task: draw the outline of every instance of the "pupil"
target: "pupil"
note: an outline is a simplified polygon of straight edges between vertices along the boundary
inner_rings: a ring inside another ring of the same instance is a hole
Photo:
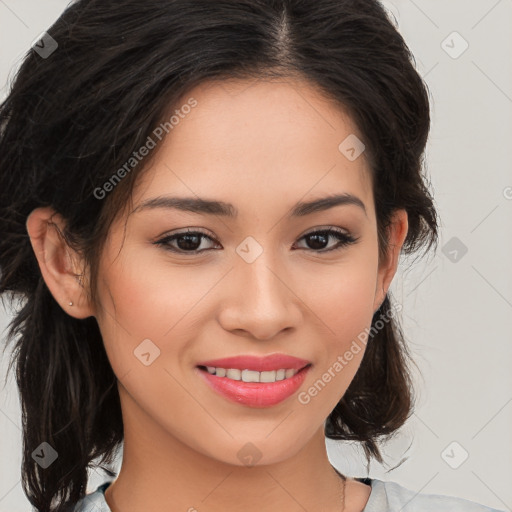
[[[187,250],[195,250],[200,244],[200,238],[198,235],[194,234],[187,234],[180,236],[178,239],[178,245],[180,249]],[[184,244],[179,242],[184,240],[188,241]]]
[[[313,239],[313,244],[310,244],[310,246],[313,245],[312,249],[319,249],[323,248],[323,246],[321,247],[317,245],[319,244],[315,244],[315,240],[317,243],[319,239],[323,240],[324,244],[325,244],[327,237],[325,234],[313,234],[308,237],[310,240]]]

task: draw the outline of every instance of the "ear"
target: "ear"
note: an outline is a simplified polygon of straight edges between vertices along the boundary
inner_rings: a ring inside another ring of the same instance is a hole
[[[40,207],[32,211],[26,220],[26,228],[45,283],[55,299],[68,314],[76,318],[81,319],[93,316],[93,312],[79,276],[84,267],[82,259],[69,246],[61,235],[64,231],[65,223],[62,217],[51,207]],[[88,278],[83,280],[88,283]]]
[[[378,310],[385,298],[386,294],[398,267],[400,252],[408,231],[408,218],[406,210],[400,209],[394,212],[387,234],[389,242],[386,257],[379,265],[374,305],[374,311]]]

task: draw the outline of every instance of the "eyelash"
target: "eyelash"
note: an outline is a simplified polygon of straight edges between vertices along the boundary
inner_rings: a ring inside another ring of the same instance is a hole
[[[339,240],[338,244],[332,248],[319,250],[311,249],[304,249],[306,250],[322,254],[328,252],[340,250],[358,241],[359,237],[354,237],[344,232],[331,228],[308,232],[299,239],[300,240],[315,235],[333,236]],[[202,252],[213,249],[204,249],[200,251],[195,250],[189,251],[173,248],[169,243],[187,235],[199,235],[204,238],[206,238],[218,244],[218,242],[202,231],[193,231],[189,230],[164,237],[152,243],[161,246],[166,250],[177,253],[182,254],[198,255]]]

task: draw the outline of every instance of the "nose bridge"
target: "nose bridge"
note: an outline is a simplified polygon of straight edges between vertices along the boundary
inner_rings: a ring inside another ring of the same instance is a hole
[[[247,297],[254,299],[255,306],[271,305],[275,302],[282,302],[286,300],[282,281],[284,276],[279,276],[282,265],[276,265],[276,260],[270,250],[266,250],[255,261],[248,263],[244,261],[238,262],[239,270],[243,277],[242,282],[246,284]]]
[[[237,254],[234,271],[231,275],[231,290],[228,307],[224,310],[222,317],[225,329],[240,329],[248,331],[256,338],[268,338],[274,336],[281,330],[296,325],[299,318],[299,313],[285,270],[285,265],[281,264],[275,250],[265,248],[252,237],[248,237],[236,249]]]
[[[236,263],[237,271],[241,276],[241,282],[245,283],[248,300],[248,302],[253,302],[255,307],[261,309],[268,307],[278,308],[286,300],[286,293],[283,289],[284,286],[282,282],[284,276],[279,277],[279,273],[284,274],[283,265],[280,265],[276,256],[276,251],[269,247],[264,247],[251,237],[249,237],[236,249],[241,259]]]

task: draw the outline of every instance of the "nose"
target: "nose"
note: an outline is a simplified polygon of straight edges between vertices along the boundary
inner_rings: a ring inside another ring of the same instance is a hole
[[[219,315],[219,322],[225,330],[239,334],[243,333],[259,340],[266,340],[275,338],[281,331],[294,329],[298,327],[302,319],[301,308],[304,298],[300,298],[289,272],[285,271],[282,266],[277,266],[274,260],[270,260],[264,251],[254,262],[248,263],[241,258],[235,263],[235,267],[227,277],[226,293],[224,305]]]

